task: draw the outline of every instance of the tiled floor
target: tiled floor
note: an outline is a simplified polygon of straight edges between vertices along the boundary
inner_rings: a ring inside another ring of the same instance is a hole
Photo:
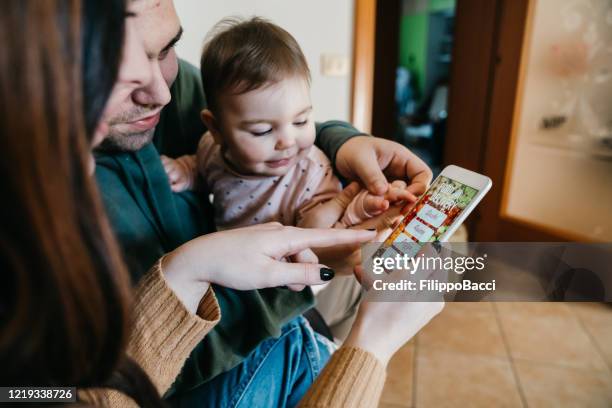
[[[443,407],[612,407],[612,305],[589,303],[448,303],[443,311],[391,360],[388,370],[388,378],[383,394],[381,407],[393,408],[406,407],[418,408]]]

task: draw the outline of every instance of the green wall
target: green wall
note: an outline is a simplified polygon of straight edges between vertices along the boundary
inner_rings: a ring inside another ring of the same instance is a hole
[[[455,7],[455,0],[430,0],[429,3],[429,10],[430,12],[434,11],[447,10]]]
[[[428,23],[428,13],[424,12],[416,14],[402,16],[400,24],[400,44],[399,61],[400,65],[409,69],[413,76],[413,82],[415,89],[417,99],[420,100],[423,90],[424,78],[426,66],[427,45]]]
[[[417,99],[420,100],[423,94],[423,89],[425,81],[427,61],[427,54],[429,22],[429,13],[437,11],[452,9],[455,7],[455,0],[429,0],[427,9],[413,14],[402,16],[400,23],[400,35],[399,42],[400,46],[399,57],[399,64],[404,67],[408,68],[414,76],[413,81]]]

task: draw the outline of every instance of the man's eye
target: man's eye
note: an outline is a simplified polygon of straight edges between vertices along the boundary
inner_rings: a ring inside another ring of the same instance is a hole
[[[272,128],[269,129],[264,131],[257,132],[255,131],[251,131],[251,135],[252,134],[255,136],[263,136],[272,132]]]
[[[176,44],[173,44],[173,45],[166,49],[161,52],[160,53],[158,56],[158,60],[164,60],[169,54],[176,46]]]
[[[307,118],[306,120],[301,121],[299,122],[295,122],[293,123],[294,125],[299,127],[302,126],[306,125],[308,122]]]

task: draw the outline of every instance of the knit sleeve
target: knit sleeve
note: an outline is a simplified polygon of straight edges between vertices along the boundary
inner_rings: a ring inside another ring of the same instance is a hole
[[[352,347],[341,347],[332,357],[322,372],[300,403],[299,407],[377,407],[385,381],[385,367],[373,355],[361,349]]]
[[[134,296],[132,328],[128,343],[127,354],[143,368],[161,395],[167,391],[178,375],[191,351],[220,320],[220,309],[211,287],[201,301],[196,315],[190,313],[166,283],[161,270],[161,260],[142,280],[135,290]],[[134,401],[119,392],[103,389],[79,391],[79,398],[97,406],[127,407],[135,406]]]

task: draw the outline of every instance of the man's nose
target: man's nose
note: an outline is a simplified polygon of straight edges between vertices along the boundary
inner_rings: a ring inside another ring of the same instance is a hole
[[[148,85],[139,89],[134,92],[133,97],[135,102],[140,105],[165,106],[171,101],[171,96],[169,86],[165,80],[158,64],[154,64],[152,81],[149,82]]]

